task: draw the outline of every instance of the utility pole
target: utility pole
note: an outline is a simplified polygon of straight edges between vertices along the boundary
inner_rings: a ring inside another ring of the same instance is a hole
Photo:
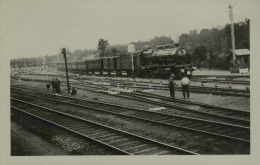
[[[132,68],[132,74],[134,74],[134,63],[133,54],[135,51],[135,45],[133,44],[129,44],[128,47],[128,52],[132,53],[131,54]]]
[[[67,83],[68,93],[70,93],[70,89],[69,78],[68,74],[67,61],[66,53],[67,53],[65,48],[62,48],[61,54],[62,53],[63,54],[65,61],[65,65],[66,73]]]
[[[232,11],[233,7],[229,4],[230,15],[231,25],[231,34],[232,46],[232,50],[233,62],[233,66],[235,66],[236,55],[235,54],[235,39],[234,28],[233,19],[234,19]]]
[[[134,64],[133,53],[131,53],[131,57],[132,65],[132,73],[134,73]]]

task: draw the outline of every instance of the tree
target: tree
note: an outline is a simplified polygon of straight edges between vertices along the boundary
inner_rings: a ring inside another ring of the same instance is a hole
[[[98,49],[100,52],[100,57],[104,57],[105,55],[105,51],[108,45],[108,41],[103,39],[100,39],[98,43]]]
[[[148,45],[150,46],[148,47],[155,48],[157,47],[155,46],[170,44],[174,44],[174,41],[170,38],[172,37],[162,36],[160,37],[155,37],[155,38],[150,40]]]
[[[250,21],[251,20],[247,19],[243,22],[239,22],[234,24],[235,36],[235,45],[236,49],[241,49],[245,48],[250,49],[250,33],[249,35],[250,29]],[[225,33],[228,37],[228,46],[230,49],[231,45],[231,39],[230,33],[231,35],[230,28],[231,30],[230,24],[227,24],[225,27]]]
[[[228,68],[226,64],[227,59],[226,58],[230,52],[231,48],[231,26],[232,25],[228,24],[224,27],[220,27],[209,29],[202,29],[198,34],[197,30],[192,30],[187,34],[182,34],[179,38],[179,42],[181,46],[187,48],[193,54],[192,58],[194,63],[200,66],[212,68],[224,69]],[[250,27],[250,20],[246,19],[245,21],[236,23],[234,24],[235,34],[235,43],[236,49],[243,49],[245,48],[250,49],[250,33],[249,35]]]
[[[199,67],[201,66],[201,62],[206,60],[208,51],[208,48],[204,45],[200,45],[194,49],[193,58],[194,64],[198,64],[196,65]]]
[[[70,54],[69,59],[67,56],[67,60],[69,61],[82,60],[83,56],[83,51],[81,50],[75,49],[77,50],[75,50]]]
[[[112,56],[116,56],[118,52],[118,50],[117,49],[112,47],[111,50],[111,52]]]

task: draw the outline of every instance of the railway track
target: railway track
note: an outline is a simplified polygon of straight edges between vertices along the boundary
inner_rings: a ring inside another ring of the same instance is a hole
[[[163,102],[180,106],[194,105],[199,107],[195,109],[199,109],[201,111],[205,112],[209,112],[217,114],[220,116],[224,116],[239,119],[241,119],[249,122],[250,118],[250,112],[248,111],[232,109],[215,106],[210,105],[208,104],[204,104],[196,102],[188,101],[189,100],[175,99],[175,98],[173,99],[169,97],[155,94],[143,92],[142,91],[138,91],[134,93],[126,93],[124,94],[132,96],[134,97],[139,96],[143,98],[152,98],[159,99]]]
[[[48,108],[27,102],[15,98],[11,98],[12,104],[13,105],[15,104],[16,106],[22,104],[23,109],[17,107],[11,106],[12,111],[18,111],[27,115],[29,115],[39,120],[47,122],[71,132],[78,135],[78,136],[82,136],[88,139],[111,149],[123,155],[149,155],[153,154],[158,155],[164,154],[165,155],[197,155],[197,153],[186,150],[150,139],[143,137],[107,126],[91,121],[61,112]]]
[[[120,95],[113,95],[113,96],[121,98],[130,99],[134,100],[153,104],[166,107],[182,110],[188,112],[206,116],[207,117],[213,117],[217,119],[221,119],[221,121],[230,122],[233,124],[240,124],[244,126],[250,126],[250,112],[246,111],[237,110],[218,107],[213,106],[196,102],[186,101],[178,99],[172,99],[162,96],[148,93],[140,92],[131,93],[125,92],[121,92]],[[110,95],[110,94],[106,92],[109,88],[103,86],[83,85],[78,84],[73,86],[79,89],[86,90],[87,90],[92,92],[105,94]],[[187,106],[187,104],[192,105],[193,105],[193,107]],[[158,100],[154,100],[151,98],[154,98]],[[92,90],[88,88],[93,88]]]
[[[38,80],[24,79],[25,81],[29,81],[44,82],[49,83],[49,81],[47,80]],[[79,83],[85,84],[87,82],[85,82],[81,80],[77,82],[78,83],[72,82],[70,83],[74,85],[76,86],[79,86]],[[202,103],[198,103],[192,102],[192,104],[201,105],[202,105]],[[211,108],[213,106],[209,105],[204,104],[204,106]],[[152,87],[145,87],[148,89],[155,89]],[[190,104],[191,102],[186,100],[185,103]],[[112,87],[118,87],[118,83],[117,85],[113,85]],[[122,85],[119,87],[126,87],[126,88],[130,86],[122,86]],[[179,99],[175,99],[175,101],[182,101]],[[89,83],[86,84],[92,85],[94,85],[90,83]],[[100,89],[101,89],[103,88],[99,85]],[[139,91],[139,92],[143,90],[137,90],[135,91]],[[165,88],[165,90],[168,90],[168,88]],[[133,86],[137,88],[139,88],[135,86],[135,85]],[[93,84],[96,85],[97,86],[98,84]],[[107,85],[105,86],[109,86],[111,85]],[[220,90],[224,90],[226,89],[222,89]],[[103,86],[105,85],[100,84]],[[241,91],[245,92],[244,90]],[[222,109],[223,109],[225,108],[220,108]],[[132,87],[131,85],[130,87]],[[105,89],[104,87],[103,89]],[[108,89],[107,87],[106,89]],[[217,107],[219,108],[221,107]]]
[[[216,75],[218,74],[214,75],[210,74],[212,75],[193,75],[193,78],[208,78],[212,77],[221,78],[231,78],[229,79],[238,78],[250,78],[250,74],[241,74],[227,75]]]
[[[222,79],[224,80],[218,79],[204,79],[194,78],[196,79],[191,79],[191,81],[206,83],[216,82],[219,83],[234,84],[249,85],[250,85],[250,81],[242,80],[226,80]]]
[[[250,90],[248,87],[244,90],[240,89],[224,88],[215,87],[199,86],[194,86],[190,85],[190,92],[198,93],[202,93],[215,95],[234,96],[239,97],[243,97],[250,98]],[[150,82],[140,81],[142,82],[133,81],[129,81],[129,79],[123,80],[121,77],[121,80],[117,79],[118,80],[115,80],[111,78],[110,79],[106,77],[105,79],[103,78],[99,78],[104,82],[110,83],[110,85],[114,87],[118,86],[125,87],[129,87],[139,89],[150,89],[165,90],[169,90],[168,88],[168,84],[162,83],[155,83],[151,81]],[[176,91],[182,91],[182,87],[178,85],[176,85],[175,88]],[[93,78],[86,78],[89,80],[95,80],[96,78],[97,77]],[[31,81],[29,79],[25,78],[23,78],[23,80],[27,81]],[[80,79],[76,77],[75,79],[80,80]],[[37,81],[43,81],[41,80],[34,80]],[[75,76],[71,76],[69,77],[73,77]],[[49,81],[44,81],[47,82]]]
[[[227,139],[245,143],[250,143],[250,128],[248,127],[220,122],[216,122],[208,120],[204,120],[188,117],[177,115],[163,113],[143,110],[139,109],[126,107],[117,105],[100,102],[86,100],[64,96],[57,96],[42,92],[33,90],[37,95],[30,94],[31,92],[25,92],[25,90],[21,91],[15,91],[15,88],[12,88],[12,93],[17,93],[22,95],[28,95],[28,97],[38,98],[70,105],[85,108],[89,110],[93,110],[105,113],[107,113],[119,116],[124,117],[135,119],[153,123],[175,128],[182,129],[198,133]]]
[[[238,110],[231,109],[204,104],[196,102],[192,102],[187,100],[176,99],[170,100],[172,99],[159,95],[151,94],[145,94],[149,96],[139,96],[142,95],[137,93],[141,93],[144,94],[146,93],[142,92],[138,91],[138,92],[134,94],[138,96],[132,97],[124,96],[127,95],[131,95],[131,94],[120,92],[124,94],[116,95],[113,96],[117,97],[124,97],[122,98],[137,100],[157,105],[159,105],[171,108],[177,108],[185,111],[203,115],[209,117],[213,117],[217,119],[223,119],[231,121],[234,124],[240,123],[244,123],[244,126],[249,126],[250,124],[250,112],[246,111]],[[78,82],[79,83],[71,83],[72,85],[73,86],[79,89],[85,90],[97,93],[103,93],[101,94],[111,95],[106,92],[109,88],[102,85],[94,84],[96,85],[90,84],[85,84],[83,85]],[[188,106],[186,105],[195,105],[200,107],[195,109],[187,108],[186,107]],[[160,99],[159,101],[148,99],[147,98],[147,97],[151,98]],[[88,88],[93,88],[91,89]]]
[[[246,90],[239,89],[219,88],[215,87],[197,86],[193,86],[191,85],[189,90],[191,91],[189,92],[199,93],[203,93],[217,95],[235,96],[240,97],[245,97],[249,98],[250,97],[250,93],[249,88]],[[116,87],[116,86],[127,87],[135,88],[140,89],[152,89],[165,90],[169,90],[168,85],[168,84],[157,83],[149,82],[140,82],[124,80],[118,80],[104,79],[101,81],[106,82],[111,84],[109,85]],[[180,91],[182,91],[182,87],[177,85],[175,86],[175,90]]]

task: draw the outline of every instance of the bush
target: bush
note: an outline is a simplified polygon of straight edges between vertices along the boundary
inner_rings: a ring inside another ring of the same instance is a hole
[[[213,60],[211,62],[211,68],[224,70],[228,70],[229,68],[229,61],[227,57],[225,56],[215,56]]]

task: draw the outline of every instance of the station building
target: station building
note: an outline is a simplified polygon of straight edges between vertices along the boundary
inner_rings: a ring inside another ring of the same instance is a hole
[[[240,73],[244,74],[249,73],[250,69],[250,51],[247,49],[235,49],[235,53],[234,51],[236,57],[235,66],[234,66],[232,61],[233,59],[232,55],[232,51],[231,49],[230,58],[230,72],[233,73]]]
[[[250,51],[247,49],[235,49],[236,60],[239,68],[250,68]]]

